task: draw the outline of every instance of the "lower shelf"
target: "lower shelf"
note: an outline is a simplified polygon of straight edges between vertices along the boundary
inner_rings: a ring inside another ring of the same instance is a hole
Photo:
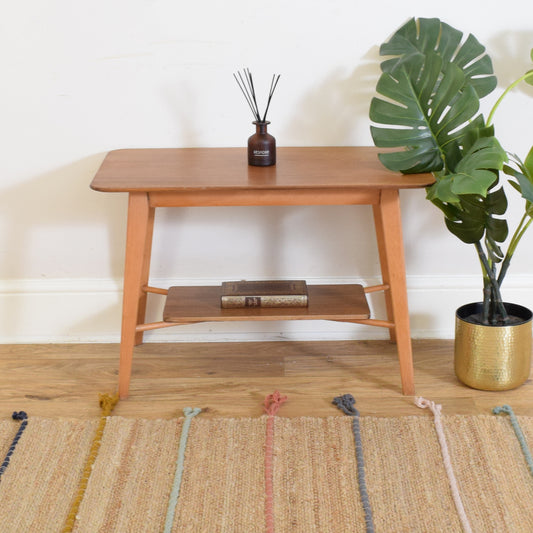
[[[309,320],[313,319],[346,321],[369,319],[370,311],[362,285],[350,284],[340,285],[308,285],[308,291],[309,303],[308,307],[222,309],[220,304],[221,292],[221,286],[175,286],[170,288],[163,313],[164,322],[189,323],[220,321],[288,320]]]

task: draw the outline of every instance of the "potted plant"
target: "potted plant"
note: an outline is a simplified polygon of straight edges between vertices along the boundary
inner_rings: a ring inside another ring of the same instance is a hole
[[[503,149],[496,137],[493,121],[495,111],[510,90],[523,81],[533,84],[533,70],[526,73],[510,85],[499,98],[486,119],[480,112],[480,101],[495,89],[496,83],[491,60],[484,48],[472,34],[463,39],[463,33],[437,19],[410,19],[380,49],[380,55],[388,57],[381,64],[382,70],[370,108],[371,131],[375,146],[390,149],[378,155],[387,168],[404,173],[431,172],[436,180],[427,189],[427,199],[442,211],[447,229],[463,242],[473,245],[480,262],[483,279],[483,301],[462,306],[456,313],[455,370],[460,380],[471,387],[492,390],[511,389],[523,383],[529,377],[531,350],[531,311],[525,307],[505,302],[501,294],[502,284],[518,244],[533,220],[533,147],[523,162]],[[508,222],[503,217],[507,209],[507,190],[514,190],[525,200],[523,216],[511,235]]]

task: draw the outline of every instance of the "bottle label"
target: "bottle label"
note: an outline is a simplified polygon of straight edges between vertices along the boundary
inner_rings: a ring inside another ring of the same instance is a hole
[[[254,150],[253,153],[254,156],[265,157],[269,156],[270,155],[270,151],[268,150]]]

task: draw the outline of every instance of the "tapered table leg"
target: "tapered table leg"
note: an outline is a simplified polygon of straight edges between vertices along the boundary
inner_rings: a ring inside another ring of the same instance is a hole
[[[385,247],[384,230],[384,226],[382,209],[380,205],[373,205],[374,222],[376,231],[377,242],[383,283],[390,286],[390,280],[389,263],[387,257],[387,248]],[[392,304],[391,291],[387,289],[384,293],[387,317],[389,321],[394,322],[394,317]],[[389,335],[392,342],[396,343],[396,335],[395,328],[389,328]],[[380,202],[382,198],[380,194]]]
[[[399,193],[398,189],[382,189],[379,204],[373,206],[376,231],[383,281],[391,287],[385,293],[388,317],[395,325],[391,330],[391,340],[395,341],[397,344],[403,395],[414,395],[415,391],[408,307],[404,253],[401,220]]]
[[[149,280],[150,264],[152,248],[152,240],[154,224],[155,208],[150,207],[148,211],[148,224],[146,230],[146,234],[144,250],[142,255],[143,261],[140,284],[141,288],[145,287],[149,285]],[[137,317],[137,324],[141,324],[145,323],[146,317],[147,298],[148,293],[142,289],[139,301]],[[135,336],[135,345],[142,344],[144,335],[142,331],[138,331]]]
[[[119,372],[119,395],[121,399],[128,397],[134,345],[141,340],[135,331],[140,315],[145,315],[146,295],[142,288],[147,282],[153,226],[154,209],[150,207],[148,193],[129,193],[124,283]]]

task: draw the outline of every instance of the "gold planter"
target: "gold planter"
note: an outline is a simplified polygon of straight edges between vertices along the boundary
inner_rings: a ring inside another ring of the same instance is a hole
[[[465,304],[456,311],[455,352],[455,373],[460,381],[472,388],[491,391],[497,391],[513,389],[524,383],[529,378],[531,363],[532,337],[532,312],[527,308],[514,304],[504,304],[509,314],[519,317],[523,321],[515,325],[505,326],[487,326],[471,323],[465,320],[469,316],[481,311],[481,303]]]

